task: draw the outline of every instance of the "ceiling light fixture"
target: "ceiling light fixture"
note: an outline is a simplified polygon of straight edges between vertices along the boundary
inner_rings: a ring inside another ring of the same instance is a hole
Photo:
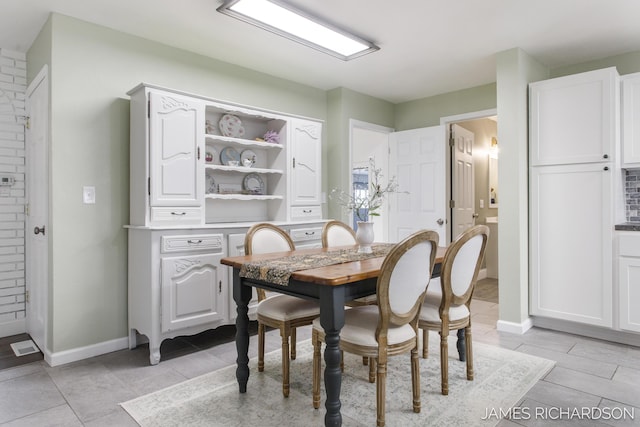
[[[369,42],[336,27],[308,13],[302,11],[280,0],[227,0],[217,11],[257,26],[266,30],[326,53],[346,61],[379,50],[379,47]]]

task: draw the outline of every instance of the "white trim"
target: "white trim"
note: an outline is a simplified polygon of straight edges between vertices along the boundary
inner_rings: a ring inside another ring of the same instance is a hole
[[[545,328],[577,335],[584,336],[606,341],[621,343],[634,346],[640,346],[640,334],[634,332],[630,332],[592,325],[582,324],[575,322],[538,316],[535,316],[531,318],[535,327]]]
[[[88,346],[76,348],[59,352],[52,353],[48,351],[44,352],[44,359],[52,367],[69,363],[93,357],[112,352],[129,348],[128,336],[95,344]]]
[[[533,327],[533,320],[529,317],[520,323],[510,322],[502,320],[498,320],[496,324],[496,328],[498,331],[512,333],[521,335]]]
[[[479,111],[466,113],[450,116],[441,117],[440,122],[441,125],[446,125],[450,123],[454,123],[462,121],[472,120],[485,118],[497,115],[497,109],[488,109]]]
[[[0,337],[6,337],[21,334],[26,332],[26,322],[25,318],[21,318],[16,320],[0,324]]]
[[[48,78],[48,66],[49,65],[45,64],[38,73],[26,90],[25,95],[28,98],[41,82],[44,79]]]

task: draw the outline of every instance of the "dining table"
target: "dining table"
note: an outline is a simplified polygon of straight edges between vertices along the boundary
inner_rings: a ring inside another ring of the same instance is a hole
[[[248,306],[252,296],[252,287],[317,301],[320,308],[320,322],[325,332],[324,358],[325,362],[324,379],[326,395],[325,408],[325,426],[342,426],[340,397],[342,376],[341,370],[340,331],[344,324],[345,302],[375,294],[377,281],[385,256],[394,244],[373,243],[373,252],[359,255],[358,245],[339,247],[303,249],[285,252],[226,257],[221,259],[221,264],[233,267],[233,297],[237,306],[236,329],[237,368],[236,373],[240,393],[246,393],[249,376],[248,356],[249,340],[249,325]],[[433,276],[438,276],[446,248],[438,246]]]

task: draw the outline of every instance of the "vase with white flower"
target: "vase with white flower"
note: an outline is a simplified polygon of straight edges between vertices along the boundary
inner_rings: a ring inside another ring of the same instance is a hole
[[[367,253],[371,252],[371,245],[374,240],[373,222],[371,221],[371,217],[380,216],[380,212],[389,193],[407,193],[404,191],[399,191],[399,186],[395,176],[391,177],[385,185],[382,179],[383,178],[382,169],[376,167],[374,158],[370,158],[369,163],[368,175],[370,182],[363,188],[359,189],[354,186],[352,193],[348,193],[340,189],[333,189],[330,194],[330,199],[334,200],[346,210],[353,213],[354,218],[357,222],[356,239],[359,245],[359,251]]]

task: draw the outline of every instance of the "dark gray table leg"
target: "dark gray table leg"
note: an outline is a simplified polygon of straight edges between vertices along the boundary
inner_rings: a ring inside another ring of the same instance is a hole
[[[248,309],[248,304],[251,298],[252,292],[252,287],[242,285],[239,275],[239,269],[233,268],[233,298],[237,305],[236,331],[237,365],[236,376],[239,386],[240,393],[246,393],[248,379],[249,377],[248,357],[249,337],[248,324],[249,326]]]
[[[459,360],[462,361],[466,361],[466,356],[465,335],[465,330],[460,328],[457,332],[457,344],[456,344],[459,356]]]
[[[341,426],[342,424],[340,395],[342,374],[340,368],[341,355],[339,346],[340,340],[339,334],[344,324],[344,310],[345,296],[343,287],[332,287],[328,286],[322,288],[320,292],[320,321],[325,333],[325,340],[326,346],[324,352],[324,357],[326,365],[324,375],[325,388],[327,396],[325,406],[327,411],[325,417],[325,426]]]

